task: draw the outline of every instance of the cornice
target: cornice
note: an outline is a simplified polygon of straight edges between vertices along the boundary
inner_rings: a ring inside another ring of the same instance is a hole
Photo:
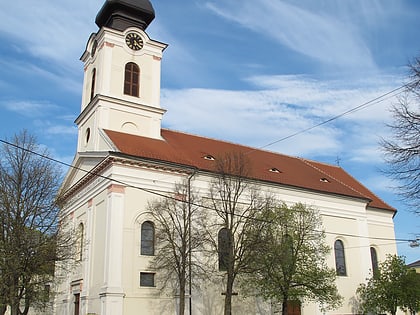
[[[84,196],[103,180],[107,180],[117,182],[115,183],[124,185],[124,183],[117,181],[104,175],[105,171],[116,165],[126,165],[169,172],[189,175],[196,171],[183,165],[177,165],[142,159],[138,159],[122,155],[116,152],[109,152],[108,156],[90,171],[84,171],[87,173],[81,179],[65,192],[62,195],[61,199],[65,204]]]
[[[163,115],[166,111],[165,109],[159,108],[152,106],[128,101],[113,97],[107,96],[100,94],[96,94],[94,98],[91,101],[83,110],[76,119],[74,123],[78,124],[85,119],[90,113],[100,106],[106,104],[112,104],[111,106],[130,108],[137,109],[153,113],[160,115]]]

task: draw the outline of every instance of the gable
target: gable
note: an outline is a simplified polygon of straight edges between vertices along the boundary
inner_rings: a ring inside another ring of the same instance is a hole
[[[60,188],[60,192],[65,192],[72,188],[75,185],[84,177],[94,168],[108,156],[108,152],[87,152],[83,153],[77,153],[74,159]]]

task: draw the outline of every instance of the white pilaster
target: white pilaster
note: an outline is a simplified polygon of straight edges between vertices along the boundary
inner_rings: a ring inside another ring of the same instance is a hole
[[[360,267],[361,269],[362,279],[365,279],[369,277],[369,271],[371,267],[370,244],[369,236],[369,232],[367,220],[366,218],[359,218],[357,222],[358,222],[359,242],[360,246],[359,251],[360,260],[361,264]]]
[[[83,253],[83,261],[82,259],[83,267],[83,276],[84,274],[83,282],[83,286],[81,294],[81,314],[89,314],[89,302],[88,298],[90,293],[89,291],[91,274],[90,276],[91,257],[92,253],[91,252],[91,246],[93,235],[93,213],[92,209],[93,203],[92,199],[88,201],[86,217],[85,232],[85,241]]]
[[[106,237],[106,241],[104,269],[104,284],[100,291],[101,305],[101,315],[123,315],[123,302],[124,294],[122,286],[122,259],[123,237],[124,200],[124,186],[112,185],[108,187]]]

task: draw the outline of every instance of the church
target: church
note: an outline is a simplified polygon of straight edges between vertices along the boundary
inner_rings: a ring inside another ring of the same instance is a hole
[[[249,156],[253,166],[252,180],[261,190],[273,192],[278,199],[291,204],[299,202],[313,206],[320,211],[326,235],[326,241],[332,249],[327,265],[337,270],[337,289],[344,298],[341,308],[322,313],[318,304],[303,302],[293,314],[354,314],[354,298],[356,289],[370,274],[371,269],[388,254],[396,254],[393,218],[397,210],[384,202],[340,167],[162,128],[165,111],[160,105],[161,63],[167,45],[149,37],[145,30],[155,17],[155,11],[149,0],[106,0],[96,17],[97,32],[92,34],[81,57],[84,67],[84,77],[81,110],[75,122],[78,128],[77,153],[61,187],[64,203],[62,210],[63,224],[77,235],[77,253],[65,272],[57,270],[57,291],[54,302],[54,313],[58,315],[92,315],[177,314],[178,296],[160,292],[155,271],[149,266],[155,249],[143,251],[144,244],[154,247],[155,223],[146,209],[149,202],[173,193],[175,184],[189,180],[192,186],[205,191],[215,171],[214,164],[217,157],[230,152],[252,152]],[[223,314],[224,297],[219,286],[211,287],[202,286],[202,291],[196,290],[188,298],[191,302],[186,309],[186,314]],[[268,305],[261,307],[247,303],[238,288],[237,296],[233,297],[232,308],[234,314],[273,314],[278,313]]]

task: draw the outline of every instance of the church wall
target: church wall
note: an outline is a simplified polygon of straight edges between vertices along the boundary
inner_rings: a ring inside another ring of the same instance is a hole
[[[366,211],[366,202],[343,197],[322,194],[291,188],[262,184],[261,193],[275,196],[278,200],[290,203],[302,202],[319,210],[322,216],[328,245],[333,247],[336,239],[342,240],[345,247],[347,276],[337,278],[338,291],[346,298],[342,308],[327,314],[340,314],[351,313],[351,305],[357,286],[368,276],[371,265],[369,247],[374,244],[378,248],[379,260],[385,259],[381,253],[396,253],[395,244],[385,246],[378,240],[373,240],[368,237],[393,238],[392,214],[388,211],[372,210]],[[159,291],[155,288],[140,287],[140,272],[150,272],[150,257],[140,255],[140,230],[142,222],[153,219],[146,211],[148,202],[162,198],[144,190],[150,189],[154,192],[165,194],[173,192],[174,184],[186,180],[187,175],[181,173],[145,168],[117,163],[105,173],[110,174],[117,180],[142,189],[126,186],[123,191],[122,245],[121,283],[124,293],[123,304],[124,314],[135,314],[139,307],[149,310],[150,314],[173,314],[176,301],[167,295],[159,296]],[[82,202],[76,212],[77,221],[91,221],[86,223],[89,243],[84,264],[88,264],[86,268],[76,270],[84,270],[82,296],[86,295],[86,311],[99,313],[101,306],[100,293],[105,281],[106,245],[107,207],[107,191],[103,189],[92,195],[90,211],[87,202]],[[198,314],[219,314],[223,301],[221,280],[217,280],[218,285],[206,285],[202,292],[194,292],[193,305]],[[234,306],[242,312],[249,313],[251,309],[255,309],[255,314],[259,314],[257,309],[268,307],[266,303],[254,304],[240,295],[235,297]],[[193,190],[205,196],[212,178],[201,173],[192,179]],[[321,314],[315,304],[305,306],[302,314]],[[328,264],[334,268],[335,262],[333,250],[328,258]],[[104,182],[98,186],[105,187],[109,185]],[[67,298],[70,302],[72,298],[71,291]],[[366,237],[351,237],[351,235],[358,235]],[[80,277],[73,274],[73,280]],[[92,194],[87,192],[86,197]],[[215,276],[219,273],[215,270]],[[202,313],[197,312],[202,309]]]
[[[369,247],[373,242],[368,238],[371,232],[375,233],[375,230],[368,226],[366,218],[366,203],[359,201],[337,196],[330,196],[308,192],[300,191],[296,189],[267,186],[263,186],[263,190],[275,195],[279,200],[291,203],[302,202],[312,206],[320,211],[322,215],[324,226],[327,232],[327,242],[332,248],[336,239],[342,240],[345,246],[346,258],[347,276],[338,277],[337,284],[340,292],[346,299],[342,308],[329,314],[342,314],[348,312],[357,287],[367,277],[370,266],[370,256]],[[126,228],[125,235],[131,239],[125,244],[134,261],[131,268],[127,268],[126,278],[131,282],[126,288],[132,287],[134,296],[148,294],[147,289],[139,288],[139,271],[147,271],[148,259],[138,255],[140,236],[140,223],[151,218],[146,213],[140,214],[136,219],[131,231],[128,227],[132,222],[132,215],[140,213],[147,206],[147,200],[152,200],[157,198],[147,193],[132,189],[128,189],[126,199],[128,208],[132,206],[131,217],[126,219]],[[145,179],[145,172],[140,186],[145,187],[149,186],[162,191],[172,192],[171,187],[175,181],[181,182],[183,177],[155,173],[151,178],[162,178],[166,181],[160,181],[161,188],[157,189],[159,180]],[[193,187],[204,195],[211,179],[205,176],[197,176],[198,180],[193,180]],[[207,303],[204,299],[197,306],[207,304],[209,300],[218,301],[216,305],[223,305],[223,300],[220,296],[220,289],[213,288],[206,295]],[[388,230],[384,231],[380,226],[382,237],[386,236],[391,237],[388,233],[393,231],[392,216],[388,211],[386,215],[380,212],[384,224],[388,225]],[[328,263],[331,267],[335,267],[335,260],[333,250],[328,258]],[[317,308],[308,306],[304,314],[314,314]],[[387,252],[396,252],[395,244],[387,247]],[[356,237],[350,235],[366,235],[366,238]],[[243,301],[237,305],[245,306]],[[337,237],[337,234],[349,235]],[[127,296],[131,295],[126,290]],[[137,175],[145,171],[140,171]],[[126,303],[130,303],[128,298]]]

